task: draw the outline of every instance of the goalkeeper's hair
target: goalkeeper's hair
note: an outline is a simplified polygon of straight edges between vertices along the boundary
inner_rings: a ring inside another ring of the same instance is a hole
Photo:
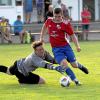
[[[37,41],[36,41],[32,43],[32,48],[35,49],[38,47],[43,45],[43,42]]]

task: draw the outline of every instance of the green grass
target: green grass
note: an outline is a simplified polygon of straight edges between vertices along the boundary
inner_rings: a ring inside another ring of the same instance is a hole
[[[78,87],[73,84],[75,83],[72,82],[69,88],[61,87],[59,83],[59,80],[62,75],[56,72],[57,71],[52,71],[44,69],[39,69],[34,72],[45,78],[46,82],[46,84],[42,85],[22,85],[18,84],[18,83],[15,76],[11,76],[1,73],[0,74],[0,100],[41,100],[39,99],[44,100],[100,100],[100,41],[90,41],[88,42],[80,42],[80,43],[82,50],[80,53],[77,53],[73,44],[72,45],[73,48],[78,61],[85,65],[89,70],[89,75],[87,75],[83,73],[79,70],[71,67],[72,69],[75,73],[77,77],[83,84],[83,85]],[[5,66],[10,66],[15,60],[20,58],[25,57],[32,52],[32,49],[30,45],[21,45],[15,44],[17,45],[0,45],[0,64],[7,65]],[[47,49],[51,54],[51,49],[49,44],[46,44],[45,47],[46,51]]]

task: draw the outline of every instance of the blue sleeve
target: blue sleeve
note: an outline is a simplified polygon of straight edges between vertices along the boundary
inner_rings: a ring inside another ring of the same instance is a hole
[[[15,21],[13,25],[14,25],[15,27],[16,23]]]

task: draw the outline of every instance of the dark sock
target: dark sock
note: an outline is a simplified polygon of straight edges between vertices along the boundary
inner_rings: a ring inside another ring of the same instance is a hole
[[[7,71],[7,67],[2,65],[0,65],[0,72],[2,72],[6,73]]]
[[[78,68],[81,69],[82,69],[83,65],[82,66],[79,62],[78,64]]]
[[[87,68],[79,63],[78,64],[78,68],[85,73],[88,74],[89,72]]]

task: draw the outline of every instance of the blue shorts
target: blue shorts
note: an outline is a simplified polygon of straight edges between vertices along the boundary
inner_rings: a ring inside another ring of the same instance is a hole
[[[59,65],[63,59],[65,59],[69,62],[71,63],[76,61],[76,59],[73,51],[71,47],[69,46],[71,45],[65,45],[67,46],[60,47],[56,47],[52,48],[52,51],[54,55],[55,59],[56,60]]]
[[[24,9],[26,13],[31,13],[33,10],[33,0],[24,0]]]
[[[30,5],[30,7],[25,8],[25,11],[26,13],[30,13],[34,10],[33,9]]]

